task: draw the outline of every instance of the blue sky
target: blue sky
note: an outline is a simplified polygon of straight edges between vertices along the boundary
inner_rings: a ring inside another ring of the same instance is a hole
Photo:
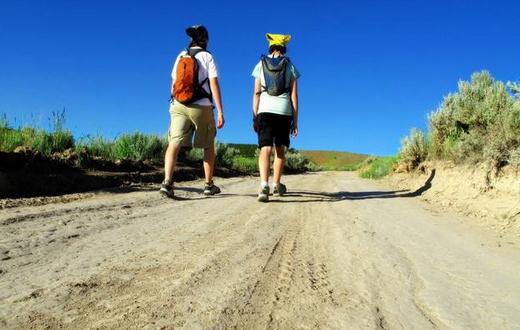
[[[121,133],[137,131],[164,135],[168,126],[168,103],[171,69],[175,56],[189,41],[183,30],[189,25],[204,24],[210,31],[209,49],[218,62],[227,125],[216,136],[221,142],[256,143],[256,138],[251,128],[252,69],[266,48],[265,33],[287,33],[293,36],[288,53],[302,75],[300,82],[300,135],[291,143],[298,149],[338,150],[383,155],[396,154],[401,139],[413,127],[426,128],[426,115],[438,107],[445,95],[457,89],[457,80],[470,78],[471,73],[486,69],[498,80],[520,81],[520,2],[516,1],[316,1],[241,1],[194,1],[183,9],[178,1],[3,1],[0,5],[0,114],[5,113],[12,125],[29,124],[48,127],[51,112],[66,109],[66,126],[78,137],[100,134],[112,138]]]

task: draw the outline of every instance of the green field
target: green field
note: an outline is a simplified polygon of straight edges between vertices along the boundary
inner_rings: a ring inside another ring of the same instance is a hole
[[[369,157],[368,155],[352,153],[348,152],[332,151],[316,150],[301,150],[300,153],[322,169],[325,170],[356,170],[359,164]]]

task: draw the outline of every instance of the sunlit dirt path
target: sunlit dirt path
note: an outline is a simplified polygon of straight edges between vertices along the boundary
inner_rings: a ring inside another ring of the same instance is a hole
[[[219,179],[223,194],[209,198],[200,195],[201,182],[186,182],[179,186],[174,200],[160,198],[156,190],[90,194],[84,199],[67,203],[0,209],[0,328],[67,328],[232,329],[512,329],[520,327],[520,252],[512,247],[498,247],[491,238],[475,230],[466,219],[440,212],[414,198],[415,193],[406,191],[385,191],[374,182],[357,178],[355,174],[342,172],[287,176],[288,195],[263,203],[256,202],[257,178]]]

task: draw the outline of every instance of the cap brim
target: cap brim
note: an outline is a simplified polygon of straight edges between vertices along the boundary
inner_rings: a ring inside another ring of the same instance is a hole
[[[193,27],[189,27],[185,30],[187,35],[191,37],[194,33],[197,30]]]

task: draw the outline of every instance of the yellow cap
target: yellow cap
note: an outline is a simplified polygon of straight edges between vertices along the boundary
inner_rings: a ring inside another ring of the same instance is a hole
[[[291,39],[291,36],[289,35],[276,34],[266,33],[266,37],[270,46],[275,45],[284,46],[284,48]]]

